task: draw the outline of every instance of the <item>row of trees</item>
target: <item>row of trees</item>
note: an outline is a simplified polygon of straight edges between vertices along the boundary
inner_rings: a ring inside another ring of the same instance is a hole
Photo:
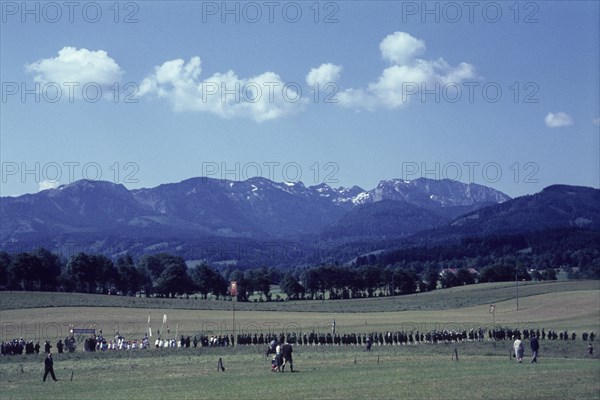
[[[277,283],[289,299],[342,299],[381,296],[402,295],[482,282],[511,281],[516,277],[520,280],[545,280],[556,279],[556,272],[552,269],[530,272],[521,264],[512,265],[508,263],[482,267],[478,273],[464,267],[451,270],[442,268],[439,263],[428,262],[417,264],[418,268],[413,268],[415,262],[398,262],[392,265],[368,264],[346,266],[327,264],[284,271],[265,267],[246,270],[227,268],[220,271],[205,264],[188,267],[182,258],[168,254],[144,255],[136,262],[127,254],[117,257],[115,261],[103,255],[80,253],[65,259],[44,249],[40,249],[28,253],[8,254],[0,251],[0,289],[19,290],[57,291],[133,295],[137,293],[170,297],[194,294],[206,298],[210,295],[223,298],[229,295],[229,281],[237,281],[237,301],[249,301],[252,295],[263,301],[272,301],[271,287]]]
[[[227,295],[228,283],[221,274],[205,265],[200,265],[190,269],[181,257],[164,254],[142,256],[136,264],[129,255],[119,256],[115,262],[103,255],[91,255],[84,253],[79,253],[66,260],[44,249],[39,249],[32,252],[12,255],[0,251],[0,287],[11,290],[56,291],[133,295],[141,291],[148,295],[174,296],[195,293],[205,296],[211,293],[218,297]]]

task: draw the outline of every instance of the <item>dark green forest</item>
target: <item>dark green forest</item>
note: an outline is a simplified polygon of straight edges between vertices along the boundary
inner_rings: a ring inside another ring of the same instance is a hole
[[[401,295],[481,282],[493,282],[519,280],[556,280],[558,268],[565,271],[570,279],[600,279],[600,232],[582,229],[558,229],[518,235],[492,235],[484,237],[463,239],[458,243],[448,245],[411,247],[361,256],[348,263],[339,262],[311,264],[285,269],[269,266],[255,267],[210,265],[203,263],[189,267],[183,258],[165,253],[144,255],[136,260],[126,253],[113,259],[101,254],[78,253],[66,258],[42,248],[28,252],[12,253],[0,252],[0,290],[53,291],[173,297],[194,295],[206,298],[211,295],[221,299],[229,298],[229,281],[237,281],[237,301],[248,301],[253,294],[260,301],[283,300],[278,296],[272,298],[271,285],[280,285],[282,291],[291,299],[339,299]]]

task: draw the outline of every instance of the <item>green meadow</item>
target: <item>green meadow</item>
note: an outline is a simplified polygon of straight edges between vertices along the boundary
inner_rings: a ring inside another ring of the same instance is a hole
[[[170,335],[231,334],[235,307],[235,332],[252,333],[330,331],[331,322],[335,319],[338,334],[393,330],[468,329],[472,327],[498,325],[519,328],[549,329],[575,331],[578,340],[558,341],[542,340],[539,364],[517,363],[509,357],[512,342],[473,342],[395,346],[374,346],[370,353],[359,346],[294,346],[295,373],[272,373],[263,346],[240,346],[224,348],[156,349],[84,353],[80,342],[76,353],[55,355],[55,368],[59,382],[42,382],[43,355],[0,357],[0,399],[100,399],[229,398],[266,399],[279,397],[309,399],[442,399],[581,398],[598,399],[600,395],[600,361],[597,354],[591,357],[586,353],[587,343],[581,340],[582,331],[600,333],[600,292],[597,281],[563,281],[551,283],[530,283],[519,288],[519,307],[517,311],[514,284],[483,284],[400,297],[351,300],[263,303],[236,303],[214,300],[137,298],[95,295],[0,292],[0,335],[3,341],[23,336],[26,340],[64,339],[71,324],[80,327],[94,326],[110,338],[117,329],[129,339],[140,339],[146,330],[149,315],[155,339],[157,328],[167,332],[162,317],[167,313]],[[218,358],[223,360],[226,371],[217,371]],[[496,304],[495,316],[489,313],[490,303]],[[526,357],[531,354],[526,342]],[[460,359],[452,359],[456,351]]]

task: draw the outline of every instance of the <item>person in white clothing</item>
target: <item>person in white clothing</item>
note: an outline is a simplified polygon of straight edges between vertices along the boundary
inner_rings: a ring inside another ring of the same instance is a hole
[[[275,358],[276,356],[277,370],[278,372],[282,372],[281,367],[283,363],[282,348],[281,344],[278,343],[276,347],[276,353]]]
[[[513,344],[513,347],[515,354],[516,359],[518,363],[521,363],[523,358],[524,352],[524,347],[522,341],[517,337]]]

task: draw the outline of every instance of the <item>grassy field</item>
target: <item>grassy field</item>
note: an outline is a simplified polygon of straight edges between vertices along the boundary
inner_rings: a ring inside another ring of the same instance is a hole
[[[519,311],[514,296],[514,284],[484,284],[410,296],[340,301],[235,304],[236,332],[329,331],[333,318],[340,333],[394,330],[466,329],[493,326],[488,304],[496,303],[495,324],[517,328],[527,327],[577,331],[577,341],[541,341],[539,365],[519,364],[508,358],[511,342],[473,342],[450,344],[375,347],[369,354],[360,347],[294,346],[294,361],[298,373],[272,374],[262,346],[238,346],[234,348],[156,349],[85,354],[80,348],[73,354],[54,355],[59,382],[41,382],[43,367],[41,355],[0,357],[0,399],[36,399],[99,398],[122,399],[202,398],[211,399],[237,397],[260,399],[280,397],[310,399],[404,398],[435,399],[583,398],[596,399],[600,398],[600,359],[586,355],[587,343],[579,339],[583,330],[600,332],[600,292],[597,281],[568,281],[520,286]],[[231,333],[232,321],[231,302],[169,299],[146,299],[93,295],[4,292],[0,294],[0,338],[4,340],[16,337],[57,340],[66,337],[70,323],[82,328],[93,324],[110,337],[116,329],[129,338],[141,338],[147,327],[148,314],[154,332],[161,327],[163,314],[167,314],[171,334],[192,335],[201,332],[212,334]],[[216,367],[219,356],[223,358],[227,371],[218,373]],[[455,348],[461,357],[458,362],[450,359]]]
[[[68,326],[85,327],[92,325],[111,336],[116,329],[128,338],[141,338],[147,327],[148,313],[151,317],[151,325],[154,332],[161,327],[163,314],[167,314],[172,336],[177,326],[180,334],[191,335],[201,332],[212,334],[231,334],[233,319],[232,310],[203,310],[147,309],[100,307],[62,307],[1,311],[0,338],[9,339],[20,336],[55,340],[67,336]],[[236,331],[247,333],[277,331],[329,332],[331,323],[335,318],[338,332],[343,333],[393,330],[422,331],[437,329],[459,330],[480,327],[492,327],[493,321],[487,305],[446,310],[352,313],[333,313],[266,311],[235,311]],[[496,303],[496,324],[516,328],[528,327],[575,331],[580,333],[584,330],[599,332],[598,307],[600,303],[600,292],[590,290],[531,296],[521,299],[518,312],[514,300]]]
[[[405,296],[326,301],[247,302],[236,303],[236,309],[250,311],[267,311],[328,312],[332,313],[347,312],[368,312],[422,310],[443,310],[496,303],[516,298],[515,282],[502,282],[500,283],[486,283],[452,288]],[[227,310],[231,308],[231,301],[195,299],[193,295],[188,299],[148,298],[70,293],[24,292],[0,292],[0,310],[21,309],[49,307],[106,307],[180,309]],[[585,290],[600,290],[600,281],[549,281],[544,282],[519,282],[519,296],[524,297],[541,294]]]
[[[0,386],[3,399],[67,398],[90,399],[146,399],[151,398],[206,399],[229,398],[261,399],[279,397],[310,399],[398,399],[402,398],[443,399],[510,399],[524,397],[535,399],[597,399],[600,392],[600,364],[598,359],[549,357],[543,351],[538,364],[520,364],[508,359],[506,346],[492,347],[493,343],[459,345],[459,361],[452,361],[451,354],[455,345],[410,346],[395,348],[377,347],[369,354],[358,348],[296,348],[294,356],[295,373],[271,373],[267,359],[253,348],[187,350],[183,349],[136,351],[130,360],[127,352],[55,356],[56,371],[60,382],[42,382],[41,357],[21,357],[4,360],[0,366]],[[216,368],[220,356],[227,370],[219,373]],[[573,346],[573,342],[562,343]]]

